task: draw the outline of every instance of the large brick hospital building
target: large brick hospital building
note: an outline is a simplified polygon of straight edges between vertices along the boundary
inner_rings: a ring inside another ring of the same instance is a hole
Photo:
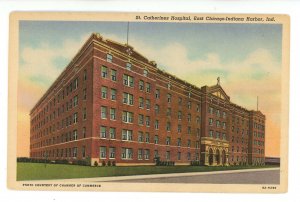
[[[154,61],[150,61],[130,46],[104,39],[98,34],[92,34],[66,68],[32,109],[30,113],[30,158],[47,158],[52,160],[63,159],[69,160],[90,158],[92,163],[114,161],[117,165],[154,165],[154,157],[159,157],[161,161],[174,161],[176,165],[190,164],[191,161],[200,161],[201,165],[257,165],[264,164],[265,158],[265,116],[260,111],[248,110],[231,102],[230,98],[222,88],[219,81],[213,86],[197,87],[173,75],[158,68]]]

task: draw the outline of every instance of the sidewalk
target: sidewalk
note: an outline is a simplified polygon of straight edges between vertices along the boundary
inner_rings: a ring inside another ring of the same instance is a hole
[[[129,176],[124,176],[104,177],[85,178],[69,179],[61,179],[55,181],[71,182],[75,181],[88,182],[109,182],[127,180],[145,179],[166,178],[179,177],[190,176],[211,175],[219,174],[240,173],[261,171],[263,171],[280,170],[279,166],[278,168],[270,168],[252,169],[232,170],[221,171],[201,172],[196,172],[180,173],[160,174],[137,175]]]

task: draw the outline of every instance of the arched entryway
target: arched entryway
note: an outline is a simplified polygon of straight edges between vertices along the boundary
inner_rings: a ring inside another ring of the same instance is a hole
[[[213,163],[213,151],[210,147],[209,152],[209,165],[212,165]]]
[[[216,160],[218,166],[220,163],[220,152],[217,148],[216,153]]]
[[[224,149],[222,152],[222,165],[225,165],[226,163],[226,154]]]

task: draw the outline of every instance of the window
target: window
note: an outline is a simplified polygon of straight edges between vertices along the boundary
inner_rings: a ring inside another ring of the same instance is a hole
[[[131,112],[124,111],[123,110],[122,117],[123,122],[128,123],[133,123],[133,113]]]
[[[159,99],[160,97],[160,90],[158,89],[156,89],[155,94],[156,99]]]
[[[82,157],[85,158],[86,152],[85,146],[82,146]],[[63,151],[61,151],[61,156],[62,158]]]
[[[196,123],[199,124],[200,124],[200,117],[197,116],[196,119]]]
[[[198,129],[197,127],[197,135],[198,139],[200,136],[200,132],[201,132],[199,127]]]
[[[213,108],[211,107],[209,107],[209,113],[212,114],[213,114]]]
[[[166,160],[170,160],[170,151],[166,151]]]
[[[200,105],[198,103],[196,106],[196,111],[199,112],[200,112]]]
[[[78,78],[76,78],[73,82],[73,88],[74,90],[78,88]]]
[[[111,108],[110,111],[110,119],[112,120],[116,120],[116,109],[115,108]]]
[[[83,75],[83,80],[86,81],[87,79],[87,70],[85,68]]]
[[[154,144],[158,144],[159,139],[157,134],[156,136],[155,134],[154,140]]]
[[[167,116],[171,116],[171,108],[167,108],[167,113],[166,114]]]
[[[191,114],[188,114],[188,122],[191,122]]]
[[[86,127],[83,127],[82,134],[83,134],[83,138],[86,138]]]
[[[138,142],[143,142],[144,138],[143,137],[143,132],[139,131],[138,134]]]
[[[167,122],[166,126],[166,130],[169,131],[171,130],[171,126],[170,122]]]
[[[116,128],[110,128],[110,139],[116,139]]]
[[[105,146],[101,146],[100,149],[100,159],[106,159],[106,147]]]
[[[106,138],[106,131],[107,133],[106,129],[107,130],[106,126],[100,126],[100,137],[102,138]]]
[[[130,63],[126,63],[126,69],[131,70],[132,70],[132,64]]]
[[[140,97],[139,98],[139,107],[142,108],[144,107],[144,98]]]
[[[180,148],[181,144],[181,138],[178,138],[177,141],[177,146],[179,146]]]
[[[74,107],[78,105],[78,95],[76,95],[75,97],[74,95],[73,101],[73,105]]]
[[[150,136],[148,132],[146,132],[145,135],[145,141],[146,143],[150,143]]]
[[[188,126],[188,134],[191,134],[191,128],[192,127]]]
[[[167,94],[167,102],[170,103],[171,101],[171,94]]]
[[[74,147],[73,150],[73,158],[76,158],[77,156],[77,147]]]
[[[216,111],[216,114],[219,118],[220,116],[220,110],[218,108]]]
[[[168,90],[172,89],[171,88],[171,84],[170,81],[167,85]]]
[[[182,118],[182,112],[180,111],[178,111],[178,120],[181,120]]]
[[[142,160],[143,158],[143,150],[142,149],[138,149],[138,160]]]
[[[139,82],[139,90],[143,91],[144,89],[144,82],[145,81],[141,80]]]
[[[107,62],[112,62],[113,56],[111,54],[107,54]]]
[[[166,145],[170,145],[171,139],[172,138],[168,137],[166,139]]]
[[[209,118],[209,125],[212,126],[213,124],[213,119],[211,118]]]
[[[149,149],[145,149],[144,152],[144,156],[145,160],[149,160],[150,156],[150,150]]]
[[[78,139],[78,135],[77,130],[73,130],[73,140],[77,140]]]
[[[103,106],[101,108],[101,117],[102,119],[106,119],[107,117],[107,107]]]
[[[146,126],[149,127],[150,127],[150,116],[146,116]]]
[[[160,109],[159,111],[159,105],[156,104],[155,107],[155,114],[159,114]]]
[[[83,111],[83,120],[86,120],[87,116],[86,108],[84,108]]]
[[[220,121],[218,119],[216,122],[216,127],[218,127],[219,129],[220,125]]]
[[[148,70],[144,69],[143,74],[143,75],[147,77],[148,75]]]
[[[106,99],[107,97],[107,87],[103,86],[101,88],[101,95],[102,99]]]
[[[111,159],[115,159],[116,148],[114,147],[110,147],[109,150],[109,158]]]
[[[148,99],[146,99],[146,109],[149,110],[150,110],[150,100]]]
[[[133,95],[128,93],[123,93],[123,102],[124,104],[133,105]]]
[[[111,100],[116,100],[116,89],[111,89]]]
[[[158,130],[159,128],[159,121],[157,120],[155,120],[155,129]]]
[[[101,68],[101,75],[103,78],[107,78],[108,76],[108,71],[107,67],[103,66]]]
[[[154,150],[154,155],[155,159],[157,157],[159,157],[158,150]]]
[[[73,114],[73,122],[74,124],[78,122],[78,113],[77,112]]]
[[[139,116],[138,121],[139,126],[140,125],[143,125],[144,123],[144,116],[140,114],[139,114],[138,118]]]
[[[117,79],[117,71],[113,69],[111,69],[111,79],[112,81],[116,81]]]
[[[191,109],[191,101],[188,101],[188,106],[187,104],[188,109]]]
[[[177,159],[180,160],[181,160],[181,152],[178,152],[177,155]]]
[[[213,138],[213,131],[211,129],[209,132],[209,137]]]
[[[224,140],[226,140],[226,135],[227,134],[223,133],[222,138]]]
[[[226,112],[223,112],[223,118],[226,118]]]
[[[146,92],[149,93],[150,93],[151,89],[151,87],[150,83],[146,83]]]
[[[122,132],[122,140],[124,140],[131,141],[133,138],[132,130],[127,130],[123,129]]]
[[[83,89],[83,100],[86,100],[87,98],[87,94],[86,89],[87,88]]]
[[[226,129],[226,122],[223,122],[222,125],[223,129]]]
[[[220,133],[218,132],[216,132],[216,139],[220,139]]]
[[[178,125],[178,133],[181,133],[182,132],[182,128],[181,125]]]
[[[188,138],[187,147],[190,147],[191,145],[191,140],[189,139]]]
[[[133,157],[133,150],[130,148],[122,148],[122,152],[121,157],[123,159],[132,159]]]
[[[182,98],[180,96],[178,99],[178,105],[181,105],[182,103]]]
[[[123,76],[123,84],[126,86],[133,87],[134,85],[134,81],[133,77],[125,74]]]
[[[199,144],[200,146],[199,141],[196,141],[196,143],[195,147],[198,148],[199,148]]]
[[[187,154],[187,160],[190,160],[191,158],[191,153],[189,151]]]

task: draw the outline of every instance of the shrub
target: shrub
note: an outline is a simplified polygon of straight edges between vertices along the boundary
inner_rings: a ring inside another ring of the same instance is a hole
[[[200,164],[201,166],[200,161],[191,161],[190,164],[192,166],[200,166]]]
[[[69,163],[68,160],[64,159],[57,159],[56,161],[55,159],[55,164],[68,164]]]
[[[96,160],[94,163],[94,166],[98,166],[98,162]]]
[[[116,166],[116,162],[114,161],[112,161],[112,166]]]
[[[108,161],[107,166],[111,166],[111,161]]]
[[[106,162],[104,161],[102,161],[102,166],[106,166]]]

